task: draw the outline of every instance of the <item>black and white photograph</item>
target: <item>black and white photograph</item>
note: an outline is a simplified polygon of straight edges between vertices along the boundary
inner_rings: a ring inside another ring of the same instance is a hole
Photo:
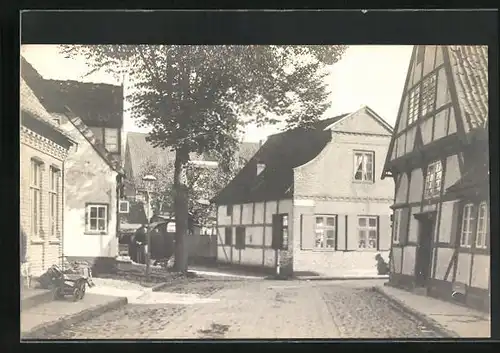
[[[490,338],[491,327],[488,45],[414,44],[317,44],[313,45],[259,44],[63,44],[22,44],[20,48],[20,113],[19,136],[20,164],[20,301],[21,341],[31,340],[342,339],[405,339]]]

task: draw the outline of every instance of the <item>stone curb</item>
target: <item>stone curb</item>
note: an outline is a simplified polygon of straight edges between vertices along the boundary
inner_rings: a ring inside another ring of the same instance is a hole
[[[458,338],[462,337],[455,332],[447,329],[440,324],[435,320],[422,313],[417,310],[412,308],[394,296],[384,291],[382,287],[373,287],[374,291],[380,294],[397,306],[400,310],[424,323],[427,326],[446,338]]]
[[[294,278],[300,280],[318,280],[316,281],[327,280],[370,280],[385,279],[389,279],[389,276],[348,276],[340,277],[342,276],[337,277],[317,276],[298,276]]]
[[[29,331],[21,334],[22,339],[37,339],[44,336],[48,333],[55,334],[64,330],[75,324],[86,321],[110,311],[115,310],[126,305],[128,301],[126,297],[121,297],[111,301],[111,302],[87,309],[77,313],[64,317],[52,322],[42,324],[35,327]]]

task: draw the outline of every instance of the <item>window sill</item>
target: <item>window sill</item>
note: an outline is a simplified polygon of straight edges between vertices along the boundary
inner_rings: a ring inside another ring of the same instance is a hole
[[[354,251],[363,252],[372,252],[383,251],[385,250],[380,250],[376,248],[359,248]]]
[[[45,242],[45,240],[39,237],[35,237],[37,238],[32,238],[31,240],[31,244],[40,245],[40,244],[44,244]]]
[[[338,251],[334,248],[315,248],[311,249],[303,249],[306,250],[312,250],[314,252],[333,252]]]
[[[54,245],[59,245],[61,242],[61,240],[57,238],[52,238],[54,239],[49,239],[49,244]]]
[[[85,230],[84,235],[108,235],[108,232],[103,232],[105,231],[101,232],[97,231],[96,232],[90,231],[86,231]]]
[[[375,183],[374,181],[370,181],[356,180],[351,181],[355,184],[364,184],[371,185]]]

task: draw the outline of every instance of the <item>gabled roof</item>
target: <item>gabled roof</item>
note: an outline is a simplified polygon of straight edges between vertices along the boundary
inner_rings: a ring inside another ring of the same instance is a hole
[[[45,97],[50,96],[50,99],[41,99],[40,101],[36,98],[38,102],[45,110],[50,112],[54,116],[63,115],[68,118],[71,122],[92,146],[105,162],[114,170],[121,173],[121,168],[119,162],[113,155],[109,153],[101,142],[97,140],[92,132],[80,117],[68,105],[66,99],[69,97],[61,91],[51,89],[50,85],[44,85],[45,80],[38,73],[25,59],[21,57],[22,61],[21,76],[21,81],[25,83],[25,78],[29,80],[27,84],[30,80],[38,90],[31,92],[38,97]],[[86,102],[90,110],[95,109],[91,102]],[[73,105],[77,101],[76,96],[72,98]],[[78,103],[77,105],[80,109],[84,109],[82,104]],[[87,115],[90,113],[83,113]],[[63,131],[62,129],[58,128],[59,130]]]
[[[280,133],[271,135],[254,156],[227,186],[215,197],[210,201],[219,204],[233,204],[281,199],[291,197],[293,190],[293,169],[310,161],[320,153],[331,139],[331,130],[324,130],[349,114],[344,114],[339,116],[315,122],[312,127],[304,128],[297,128]],[[266,165],[264,171],[257,175],[257,166],[260,162]]]
[[[73,144],[76,143],[68,134],[61,129],[53,122],[53,118],[42,105],[23,78],[20,78],[20,110],[22,115],[21,120],[21,124],[25,125],[30,123],[26,119],[26,115],[34,119],[39,122],[49,130],[54,132]]]
[[[21,57],[21,74],[41,102],[49,112],[54,113],[65,114],[64,105],[68,106],[75,114],[81,118],[86,125],[93,126],[103,126],[121,128],[123,124],[123,87],[119,86],[101,83],[96,83],[80,82],[72,80],[49,80],[42,77],[24,57]],[[65,104],[61,105],[62,100]]]
[[[462,46],[452,45],[447,47],[449,52],[450,62],[452,74],[456,89],[458,101],[466,129],[468,131],[488,124],[488,47],[484,46],[460,45]]]
[[[175,158],[175,152],[158,147],[154,147],[151,143],[146,140],[148,133],[128,132],[125,157],[126,168],[129,168],[133,176],[136,177],[140,175],[145,165],[145,163],[149,161],[160,167],[172,168]],[[259,145],[256,143],[243,142],[240,146],[239,156],[248,161],[258,149]],[[192,154],[190,156],[191,160],[215,161],[215,159],[207,155],[203,156]]]

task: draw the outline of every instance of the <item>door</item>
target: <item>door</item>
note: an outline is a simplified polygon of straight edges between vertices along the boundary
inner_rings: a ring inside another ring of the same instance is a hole
[[[431,270],[432,254],[432,239],[435,227],[435,212],[430,212],[417,215],[415,215],[418,221],[418,243],[417,245],[415,270],[416,282],[417,287],[424,287],[429,279]]]

